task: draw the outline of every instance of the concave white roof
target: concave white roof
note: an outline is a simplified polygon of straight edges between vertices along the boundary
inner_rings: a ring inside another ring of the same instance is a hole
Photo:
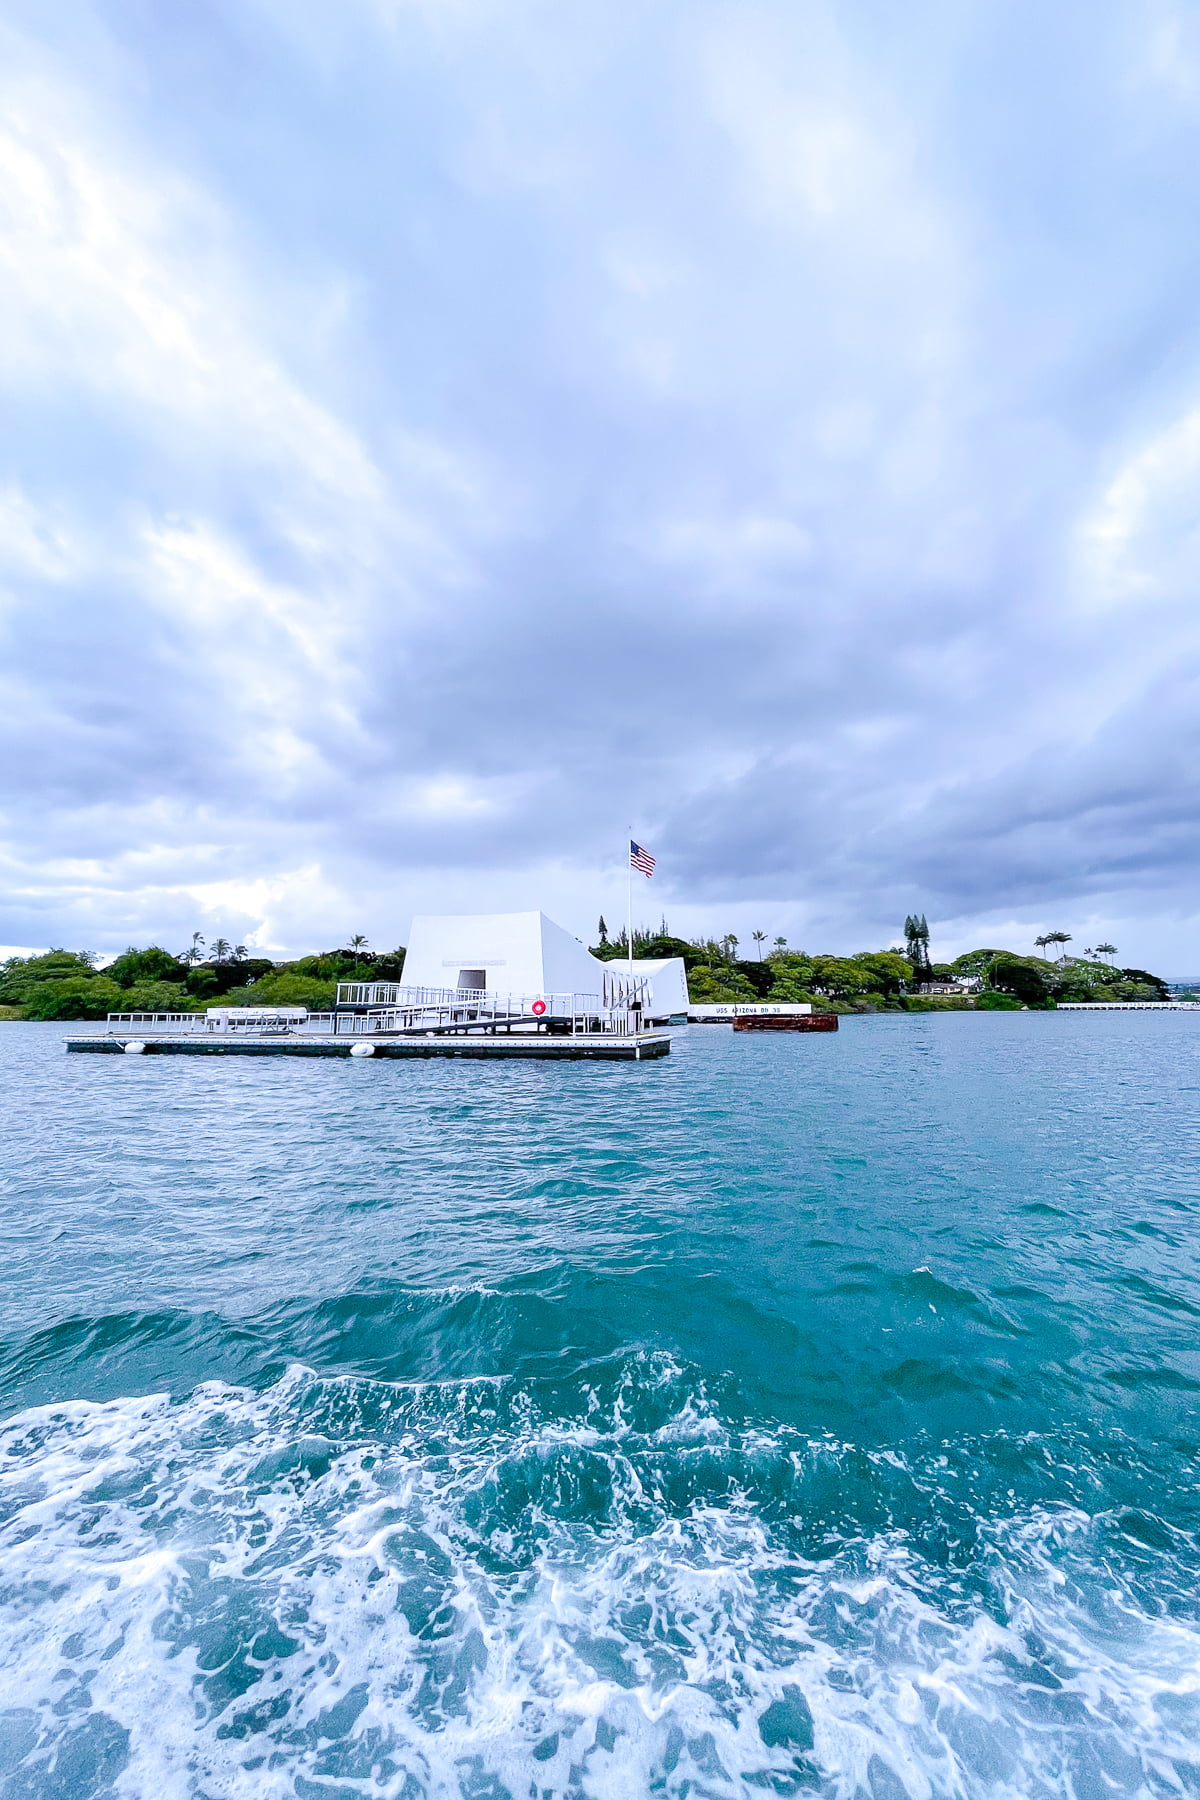
[[[578,940],[539,911],[462,915],[417,915],[413,921],[403,972],[404,986],[433,988],[481,985],[491,993],[603,995],[624,987],[629,964],[623,959],[602,963]],[[685,968],[679,958],[633,961],[633,977],[648,982],[646,1016],[660,1017],[687,1011]]]
[[[512,913],[461,915],[419,915],[413,920],[403,973],[404,986],[457,988],[461,976],[475,970],[483,974],[480,984],[492,992],[522,994],[555,993],[602,994],[606,967],[577,940],[539,911]]]

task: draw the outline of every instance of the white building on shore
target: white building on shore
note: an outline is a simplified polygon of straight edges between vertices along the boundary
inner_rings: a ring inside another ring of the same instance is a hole
[[[402,974],[405,988],[459,989],[521,995],[570,994],[595,996],[606,1005],[620,1005],[630,992],[630,980],[643,1001],[643,1018],[647,1021],[685,1020],[688,1006],[685,968],[682,959],[633,960],[600,961],[577,939],[538,911],[502,914],[466,915],[419,915],[414,918]]]

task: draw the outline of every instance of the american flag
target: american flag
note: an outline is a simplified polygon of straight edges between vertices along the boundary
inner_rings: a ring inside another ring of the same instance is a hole
[[[630,865],[649,878],[653,875],[656,860],[645,848],[630,839]]]

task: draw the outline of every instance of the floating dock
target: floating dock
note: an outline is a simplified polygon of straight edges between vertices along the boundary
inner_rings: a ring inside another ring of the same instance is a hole
[[[107,1034],[77,1033],[66,1038],[67,1051],[94,1054],[157,1054],[382,1058],[445,1057],[480,1059],[589,1060],[640,1062],[669,1054],[670,1035],[648,1026],[643,1016],[644,983],[638,982],[618,997],[574,994],[513,995],[472,988],[433,989],[395,984],[339,984],[336,1010],[312,1014],[302,1007],[256,1008],[212,1007],[203,1014],[109,1014]]]
[[[603,1033],[560,1036],[536,1033],[378,1036],[367,1042],[361,1038],[208,1033],[187,1033],[176,1036],[158,1032],[144,1036],[83,1034],[66,1038],[67,1051],[96,1054],[211,1055],[408,1059],[424,1057],[483,1059],[590,1060],[637,1062],[660,1058],[670,1053],[671,1039],[666,1033],[646,1032],[622,1037]]]

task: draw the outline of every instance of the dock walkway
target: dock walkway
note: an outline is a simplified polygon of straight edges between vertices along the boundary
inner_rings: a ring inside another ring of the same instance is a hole
[[[1176,1000],[1164,1001],[1110,1002],[1058,1002],[1057,1011],[1097,1012],[1102,1011],[1167,1011],[1200,1010],[1200,1002]]]
[[[667,1033],[647,1032],[624,1036],[603,1033],[556,1036],[548,1034],[515,1032],[510,1035],[494,1034],[373,1036],[369,1041],[359,1038],[284,1034],[256,1037],[245,1034],[187,1033],[77,1035],[66,1038],[67,1051],[96,1054],[126,1054],[133,1045],[139,1054],[232,1055],[402,1059],[417,1057],[445,1057],[479,1059],[593,1060],[637,1062],[660,1058],[670,1053],[671,1041]]]

